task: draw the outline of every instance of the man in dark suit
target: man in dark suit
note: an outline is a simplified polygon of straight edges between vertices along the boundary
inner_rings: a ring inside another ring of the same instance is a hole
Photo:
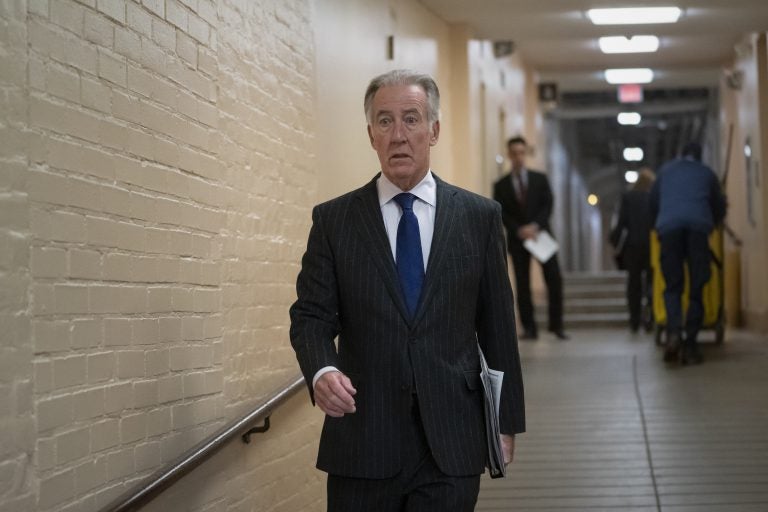
[[[512,461],[515,434],[524,431],[523,390],[513,311],[514,301],[506,270],[500,209],[491,201],[445,183],[430,171],[430,148],[437,143],[440,129],[438,87],[430,76],[399,69],[374,78],[366,91],[364,104],[371,144],[378,154],[382,172],[365,186],[314,208],[312,227],[297,284],[298,299],[291,309],[291,341],[314,403],[326,414],[316,467],[328,473],[328,511],[456,511],[473,511],[487,457],[478,343],[491,367],[504,372],[499,416],[505,460]]]
[[[511,162],[511,172],[497,181],[494,186],[494,199],[501,204],[503,221],[507,231],[508,250],[512,258],[515,277],[520,318],[524,331],[522,339],[536,339],[538,335],[530,286],[530,269],[531,255],[524,245],[526,239],[535,239],[542,230],[550,231],[549,220],[553,205],[553,195],[545,173],[527,169],[525,165],[527,146],[525,139],[521,137],[513,137],[507,143],[508,155]],[[568,339],[563,327],[563,313],[562,280],[556,253],[541,266],[548,293],[548,329],[560,340]]]

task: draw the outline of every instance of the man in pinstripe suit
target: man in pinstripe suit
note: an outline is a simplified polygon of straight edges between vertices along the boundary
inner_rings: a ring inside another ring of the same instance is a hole
[[[435,512],[473,511],[487,456],[478,352],[478,342],[491,367],[505,372],[499,416],[506,462],[512,461],[515,434],[524,431],[523,388],[517,344],[513,297],[507,273],[499,204],[445,183],[430,171],[430,148],[437,143],[440,128],[438,87],[430,76],[399,69],[374,78],[367,89],[364,104],[370,140],[379,157],[382,172],[363,187],[314,208],[312,227],[297,284],[298,299],[291,308],[291,341],[314,403],[326,414],[316,467],[328,473],[328,511]],[[402,269],[411,264],[410,274]]]

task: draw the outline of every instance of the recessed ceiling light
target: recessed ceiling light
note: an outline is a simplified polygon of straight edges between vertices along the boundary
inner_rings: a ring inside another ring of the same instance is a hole
[[[588,205],[595,206],[597,205],[599,201],[599,197],[595,194],[589,194],[587,198]]]
[[[587,11],[587,15],[594,24],[601,25],[673,23],[677,22],[682,12],[680,8],[676,7],[645,7],[641,8],[613,8],[591,9]]]
[[[627,83],[636,84],[642,84],[651,82],[653,79],[653,71],[648,68],[624,68],[622,69],[608,69],[604,72],[606,81],[611,84],[623,84]]]
[[[642,148],[638,147],[628,147],[623,150],[623,156],[626,161],[642,161],[644,154]]]
[[[635,183],[638,179],[639,175],[637,171],[633,170],[627,170],[624,175],[624,178],[627,183]]]
[[[622,36],[616,36],[600,37],[598,42],[602,52],[607,54],[622,53],[638,53],[657,52],[659,45],[659,41],[658,37],[651,35],[640,35],[629,38]]]
[[[618,114],[617,119],[618,123],[622,125],[638,125],[641,121],[641,115],[636,112],[622,112]]]

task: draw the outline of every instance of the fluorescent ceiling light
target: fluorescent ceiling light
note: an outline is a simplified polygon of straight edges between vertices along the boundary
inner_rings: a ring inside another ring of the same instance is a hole
[[[623,150],[623,156],[626,161],[642,161],[644,154],[642,148],[636,147],[628,147]]]
[[[642,8],[613,8],[593,9],[587,10],[587,15],[594,24],[599,25],[636,24],[673,23],[678,21],[682,11],[677,7],[646,7]]]
[[[635,183],[638,179],[639,175],[637,171],[633,170],[629,170],[625,172],[624,178],[627,183]]]
[[[634,112],[623,112],[618,114],[617,119],[618,123],[622,125],[638,125],[641,121],[641,114]]]
[[[608,69],[604,71],[606,81],[611,84],[624,84],[626,83],[639,84],[650,83],[653,79],[653,71],[648,68],[625,68],[621,69]]]
[[[658,37],[651,35],[639,35],[629,38],[622,36],[616,36],[600,37],[598,42],[602,52],[607,54],[622,53],[638,53],[657,52],[659,45],[659,41]]]

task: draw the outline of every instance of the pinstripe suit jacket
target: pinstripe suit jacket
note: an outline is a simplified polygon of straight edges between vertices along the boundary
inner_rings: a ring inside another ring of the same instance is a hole
[[[487,457],[477,345],[478,340],[491,367],[505,372],[500,410],[501,432],[510,434],[524,431],[523,389],[515,326],[513,297],[507,273],[499,204],[450,185],[437,178],[437,200],[433,241],[420,303],[412,320],[407,313],[380,208],[375,179],[361,188],[314,208],[313,223],[297,284],[298,299],[291,308],[291,341],[312,396],[312,377],[321,367],[333,365],[349,376],[356,389],[356,412],[339,418],[326,417],[320,442],[317,467],[333,475],[367,478],[389,478],[402,468],[401,438],[411,417],[412,391],[417,393],[422,422],[434,458],[442,472],[452,476],[482,474]],[[338,349],[333,341],[338,335]]]

